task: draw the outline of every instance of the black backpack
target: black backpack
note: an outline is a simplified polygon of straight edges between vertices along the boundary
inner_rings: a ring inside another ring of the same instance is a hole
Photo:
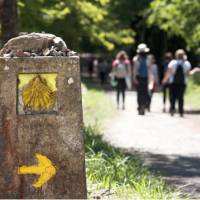
[[[177,67],[174,77],[174,83],[177,84],[184,84],[185,82],[185,76],[184,72],[183,65],[179,64]]]

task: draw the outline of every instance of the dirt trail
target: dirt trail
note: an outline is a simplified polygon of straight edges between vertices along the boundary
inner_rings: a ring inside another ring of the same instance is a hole
[[[136,110],[137,106],[135,93],[129,92],[127,96],[126,107],[126,111],[119,110],[116,117],[107,125],[104,137],[105,140],[114,146],[125,150],[131,153],[138,152],[143,158],[146,164],[155,172],[161,174],[163,178],[180,188],[193,198],[200,198],[200,115],[194,114],[186,114],[184,118],[180,118],[177,114],[174,118],[167,114],[161,113],[162,107],[162,100],[160,95],[155,95],[153,101],[152,108],[152,112],[148,113],[144,116],[138,116]],[[115,100],[114,94],[110,93],[111,97]]]

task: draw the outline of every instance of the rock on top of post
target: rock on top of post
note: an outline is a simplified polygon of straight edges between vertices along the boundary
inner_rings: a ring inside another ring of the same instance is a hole
[[[26,57],[45,56],[70,56],[75,54],[75,52],[69,50],[63,39],[52,34],[42,33],[29,33],[31,34],[27,34],[16,37],[9,40],[3,47],[0,51],[0,57]]]

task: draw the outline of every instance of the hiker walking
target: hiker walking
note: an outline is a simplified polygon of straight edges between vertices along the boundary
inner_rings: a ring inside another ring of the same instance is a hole
[[[98,69],[99,67],[99,76],[102,87],[106,82],[107,78],[108,67],[108,63],[107,60],[106,60],[102,58],[99,60]]]
[[[119,108],[120,98],[121,94],[122,96],[122,109],[125,109],[125,91],[127,86],[126,85],[126,78],[130,76],[131,72],[130,62],[128,58],[128,56],[125,51],[120,51],[117,55],[115,60],[114,60],[112,65],[113,67],[113,73],[117,82],[117,87],[116,85],[117,93],[117,108]]]
[[[150,99],[148,88],[149,81],[153,78],[152,73],[151,67],[152,65],[150,60],[147,56],[150,50],[147,46],[148,45],[141,43],[143,44],[139,44],[137,48],[137,54],[133,59],[133,79],[135,86],[136,84],[137,96],[138,108],[138,112],[140,115],[144,115],[145,113],[145,108],[148,106],[149,102],[149,97]]]
[[[152,54],[148,56],[148,60],[149,59],[151,60],[149,61],[151,64],[151,78],[148,85],[149,99],[148,106],[147,104],[147,109],[150,113],[152,99],[153,97],[154,92],[155,92],[159,85],[159,80],[158,69],[158,65],[156,64],[156,60],[154,55]]]
[[[164,61],[162,66],[161,69],[161,79],[162,81],[167,71],[169,63],[172,61],[173,57],[172,53],[171,52],[167,52],[164,57]],[[163,112],[166,112],[166,105],[167,95],[169,99],[169,103],[170,101],[170,93],[169,95],[170,86],[169,82],[167,82],[163,85],[162,89],[163,95]]]
[[[180,116],[183,117],[184,111],[184,97],[187,81],[187,77],[191,68],[191,64],[190,63],[187,59],[187,57],[184,50],[180,49],[176,51],[175,56],[175,60],[173,60],[169,63],[167,72],[162,82],[163,82],[164,85],[169,79],[170,87],[170,112],[171,116],[173,116],[175,112],[175,106],[177,99],[178,101],[178,108]]]

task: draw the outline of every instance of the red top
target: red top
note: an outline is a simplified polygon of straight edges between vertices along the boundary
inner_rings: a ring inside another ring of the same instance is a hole
[[[112,64],[113,69],[114,68],[120,63],[127,65],[130,65],[130,61],[127,59],[123,60],[115,59]]]

